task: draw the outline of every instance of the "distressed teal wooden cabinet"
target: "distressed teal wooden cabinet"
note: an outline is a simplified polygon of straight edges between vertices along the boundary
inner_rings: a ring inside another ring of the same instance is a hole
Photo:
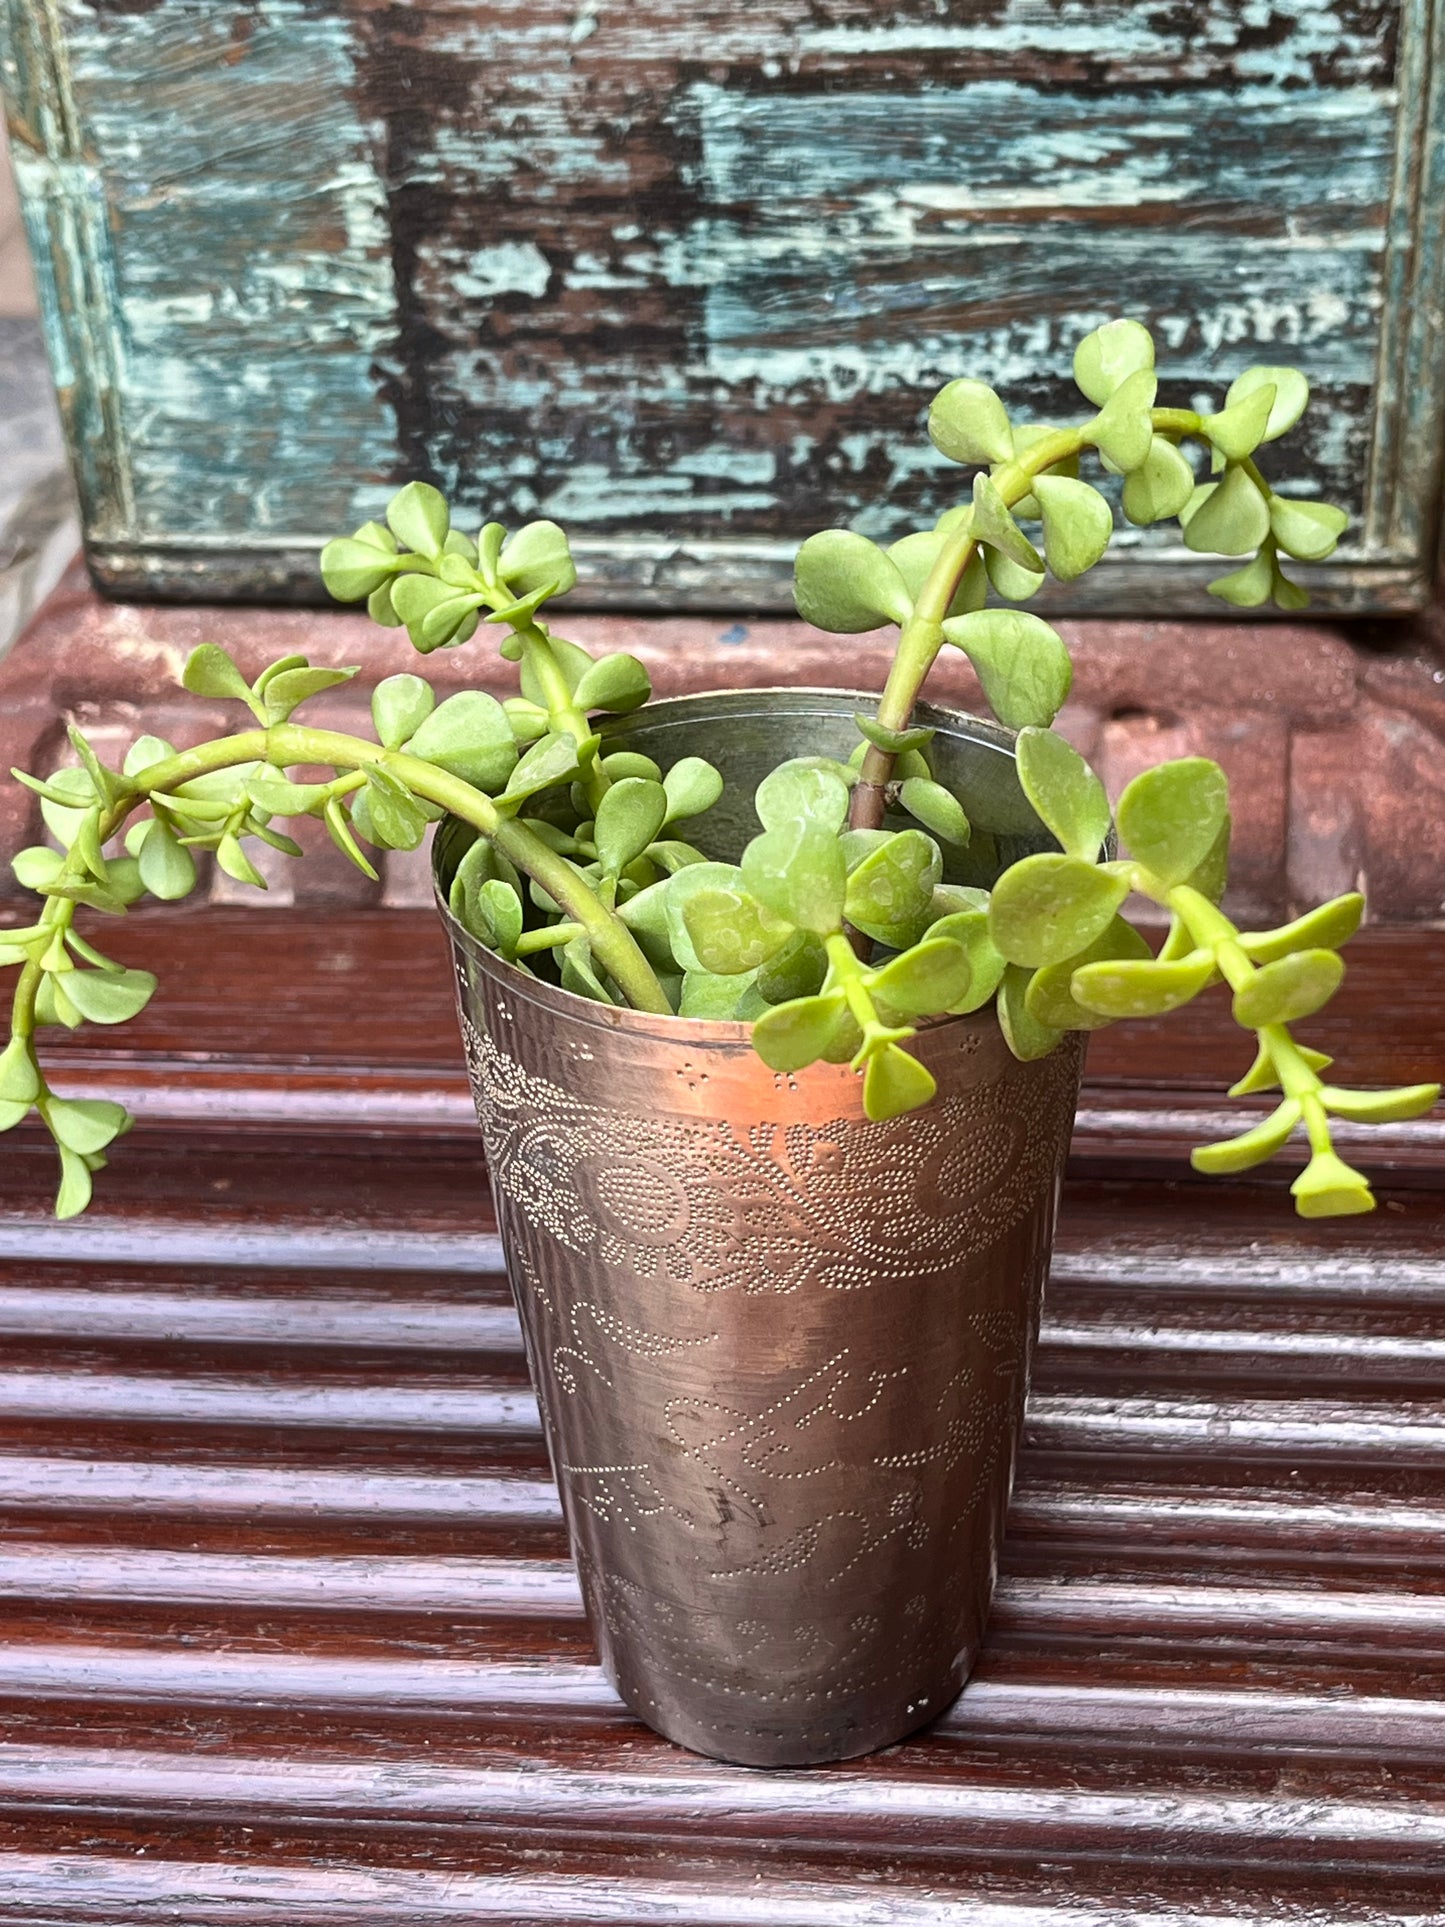
[[[1282,449],[1284,481],[1349,503],[1351,534],[1311,584],[1326,607],[1404,609],[1421,599],[1434,557],[1441,428],[1441,30],[1434,0],[525,0],[1,0],[11,132],[98,580],[121,594],[313,595],[319,541],[375,512],[399,478],[431,476],[481,516],[555,515],[577,533],[592,602],[649,606],[784,606],[796,539],[832,520],[887,536],[946,506],[958,482],[919,434],[928,394],[958,372],[983,375],[1043,420],[1062,406],[1073,340],[1120,309],[1154,325],[1180,397],[1213,389],[1249,360],[1298,359],[1330,402],[1308,441]],[[1210,566],[1167,546],[1145,589],[1137,533],[1054,606],[1194,608]]]

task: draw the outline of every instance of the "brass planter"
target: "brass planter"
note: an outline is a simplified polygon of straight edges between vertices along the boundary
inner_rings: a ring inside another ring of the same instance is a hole
[[[587,1002],[502,963],[449,918],[465,1041],[504,1246],[588,1613],[607,1672],[630,1707],[659,1732],[706,1755],[757,1766],[821,1763],[877,1749],[936,1717],[960,1690],[978,1650],[994,1580],[1082,1055],[1078,1039],[1033,1065],[1011,1059],[991,1012],[929,1024],[915,1044],[940,1086],[929,1109],[882,1125],[862,1116],[859,1080],[842,1066],[777,1076],[752,1053],[745,1024],[659,1018]],[[695,840],[731,856],[756,828],[747,800],[761,774],[791,753],[848,754],[861,695],[789,690],[691,697],[655,705],[615,729],[619,739],[666,762],[698,752],[722,768],[729,790]],[[1019,791],[1005,732],[951,712],[936,712],[935,767],[963,794],[977,831],[958,875],[984,878],[1024,849],[1050,846]],[[444,885],[458,842],[443,832],[435,859]]]

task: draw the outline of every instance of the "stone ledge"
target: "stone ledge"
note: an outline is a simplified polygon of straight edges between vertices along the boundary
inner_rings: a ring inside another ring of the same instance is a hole
[[[1338,624],[1075,620],[1060,623],[1075,659],[1075,688],[1060,724],[1116,794],[1137,770],[1176,754],[1211,754],[1228,770],[1236,801],[1233,907],[1241,917],[1275,919],[1344,889],[1364,887],[1376,921],[1445,921],[1445,645],[1440,624],[1429,618],[1391,631],[1388,645],[1359,641]],[[290,609],[114,604],[95,596],[78,565],[69,571],[0,668],[0,765],[46,770],[69,758],[65,721],[78,720],[112,758],[145,729],[185,746],[240,724],[222,705],[198,701],[177,687],[185,656],[201,640],[222,643],[250,676],[278,655],[301,651],[318,663],[360,665],[357,682],[314,703],[307,713],[332,728],[365,727],[370,687],[398,669],[421,667],[443,694],[470,685],[510,694],[515,673],[479,640],[418,662],[400,632],[380,631],[359,615]],[[594,651],[629,649],[646,662],[659,694],[763,684],[880,686],[889,653],[884,635],[832,639],[795,620],[601,615],[568,617],[566,630]],[[426,867],[419,853],[385,858],[379,888],[346,865],[323,838],[305,863],[272,866],[272,902],[400,906],[430,901]],[[8,782],[0,787],[0,896],[19,890],[7,873],[9,857],[43,832],[32,796]],[[939,662],[929,694],[965,708],[980,706],[978,687],[965,660],[950,649]],[[228,900],[242,889],[216,874],[208,884],[213,900]]]

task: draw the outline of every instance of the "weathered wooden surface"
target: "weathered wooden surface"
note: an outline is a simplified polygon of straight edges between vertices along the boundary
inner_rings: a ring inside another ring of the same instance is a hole
[[[584,538],[590,600],[664,606],[786,606],[787,560],[799,535],[836,520],[892,537],[947,506],[959,484],[920,434],[928,394],[961,371],[995,381],[1037,419],[1069,407],[1068,360],[1077,335],[1123,306],[1154,323],[1178,397],[1214,392],[1249,360],[1300,360],[1316,380],[1321,419],[1282,459],[1281,480],[1339,498],[1356,518],[1336,563],[1312,574],[1328,606],[1396,608],[1418,600],[1432,561],[1440,441],[1439,30],[1435,0],[1118,1],[772,0],[757,7],[537,0],[379,7],[353,0],[6,0],[11,124],[99,578],[125,593],[316,594],[315,545],[377,509],[396,480],[430,475],[478,515],[554,514]],[[1168,588],[1138,564],[1153,540],[1129,531],[1108,569],[1057,595],[1062,607],[1191,606],[1214,567],[1168,548]]]
[[[765,1927],[1098,1927],[1103,1924],[1437,1922],[1445,1847],[1445,1670],[1442,1158],[1384,1146],[1383,1208],[1375,1222],[1300,1226],[1275,1175],[1231,1186],[1187,1180],[1178,1157],[1189,1114],[1220,1067],[1216,1024],[1192,1013],[1130,1065],[1112,1031],[1096,1038],[997,1606],[983,1663],[961,1702],[923,1738],[837,1770],[766,1774],[719,1767],[673,1749],[626,1718],[599,1678],[582,1621],[499,1262],[462,1081],[441,935],[431,918],[363,913],[310,929],[292,912],[139,915],[119,933],[163,962],[164,990],[135,1029],[139,1056],[66,1043],[76,1080],[170,1091],[119,1149],[94,1216],[63,1228],[44,1216],[50,1157],[34,1139],[7,1138],[0,1178],[0,1919],[44,1927],[155,1920],[187,1927],[411,1927],[423,1921]],[[1311,1032],[1393,1078],[1439,1068],[1440,937],[1367,938],[1340,1007]],[[1168,1131],[1129,1134],[1166,1111]]]

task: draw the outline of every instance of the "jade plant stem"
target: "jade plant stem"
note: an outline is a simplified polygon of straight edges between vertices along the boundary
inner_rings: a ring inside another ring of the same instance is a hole
[[[942,624],[977,547],[972,534],[973,514],[970,508],[943,544],[902,632],[876,716],[880,726],[898,732],[908,728],[915,705],[944,640]],[[1093,423],[1047,435],[994,471],[992,478],[1006,508],[1012,508],[1029,494],[1036,477],[1094,444]],[[849,827],[875,829],[883,825],[887,790],[895,762],[894,754],[870,744],[851,798]],[[1155,409],[1150,411],[1154,432],[1174,437],[1198,436],[1204,420],[1195,410]]]
[[[211,742],[150,765],[130,779],[131,791],[103,814],[99,829],[101,845],[110,840],[134,809],[153,793],[163,795],[215,770],[261,761],[279,769],[312,764],[359,771],[375,764],[391,770],[412,792],[474,826],[567,912],[633,1007],[661,1015],[672,1012],[664,992],[630,931],[599,899],[573,866],[471,784],[422,759],[341,733],[279,723]],[[44,970],[34,959],[22,969],[13,1000],[13,1031],[28,1040],[35,1028],[35,1002]],[[53,896],[47,906],[43,922],[58,929],[68,927],[74,903]],[[83,861],[73,849],[66,863],[83,871]]]

